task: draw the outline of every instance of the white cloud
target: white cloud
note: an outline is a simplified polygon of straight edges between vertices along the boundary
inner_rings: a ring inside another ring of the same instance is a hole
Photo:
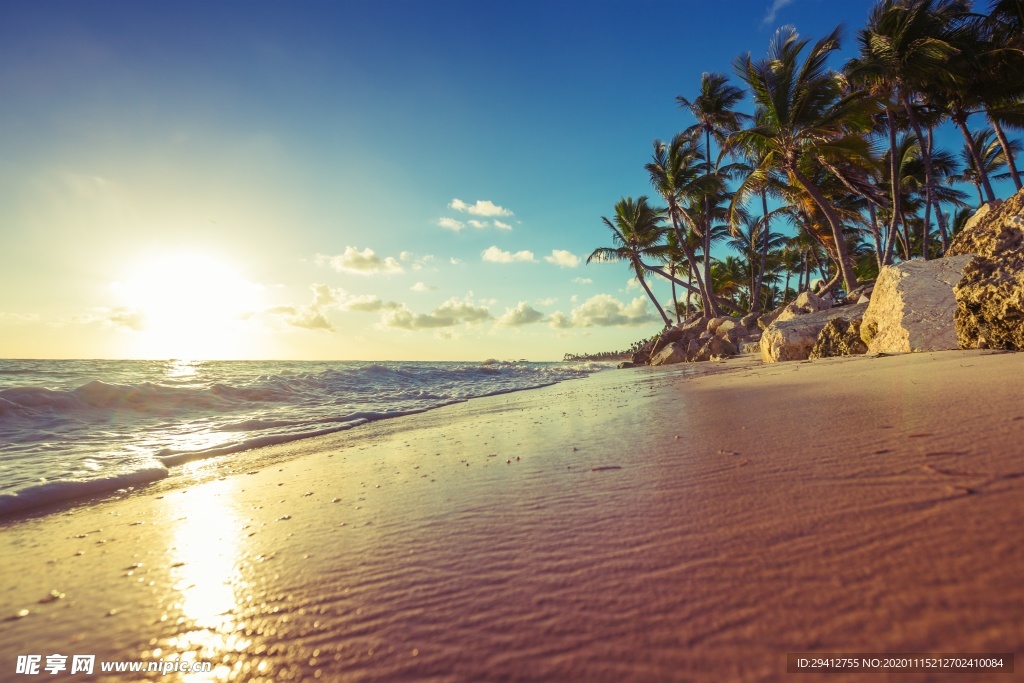
[[[91,308],[87,313],[73,316],[70,320],[71,323],[87,325],[97,323],[122,327],[138,331],[145,328],[145,317],[142,311],[126,307],[109,308],[105,307]]]
[[[285,305],[273,307],[263,313],[282,318],[288,325],[304,329],[334,331],[334,327],[326,315],[333,310],[368,312],[392,310],[398,307],[397,303],[383,301],[375,295],[351,295],[342,288],[332,288],[325,284],[314,284],[309,287],[313,293],[313,299],[311,303],[299,306]]]
[[[463,262],[459,259],[454,257],[450,257],[449,261],[451,265],[458,265],[462,263]]]
[[[441,217],[437,222],[440,227],[457,232],[464,228],[465,224],[462,222],[449,217]]]
[[[456,326],[462,323],[474,325],[494,318],[487,308],[472,301],[470,296],[462,300],[453,297],[436,308],[430,314],[414,314],[404,303],[382,313],[381,324],[386,327],[410,330],[443,328]]]
[[[649,301],[644,297],[638,297],[628,304],[624,304],[608,294],[597,294],[579,306],[573,309],[569,317],[558,311],[549,317],[549,323],[555,328],[625,326],[646,324],[656,322],[661,318],[649,308]]]
[[[479,229],[485,228],[490,224],[486,221],[482,221],[474,219],[471,219],[467,221],[470,226]]]
[[[767,25],[772,23],[775,21],[777,13],[783,8],[793,3],[796,0],[773,0],[773,1],[762,22],[762,25]]]
[[[540,322],[545,318],[544,314],[534,309],[525,301],[522,301],[514,308],[507,309],[505,313],[497,320],[496,324],[503,327],[518,326]]]
[[[588,285],[593,283],[592,278],[578,277],[574,278],[572,282],[579,284]]]
[[[503,251],[496,246],[492,246],[482,252],[482,257],[483,261],[497,263],[526,262],[536,262],[534,258],[533,252],[525,250],[513,253],[507,251]]]
[[[559,300],[554,297],[546,297],[548,298],[541,299],[537,301],[537,305],[544,306],[551,306]]]
[[[38,321],[40,318],[38,314],[28,314],[14,313],[0,312],[0,321],[18,324],[34,322]]]
[[[360,251],[354,247],[347,246],[342,254],[333,256],[317,254],[314,261],[319,265],[327,264],[337,271],[366,275],[382,273],[387,274],[404,272],[403,268],[395,258],[391,257],[382,258],[369,248]]]
[[[634,278],[631,278],[626,281],[626,291],[640,288],[640,283],[638,279]]]
[[[455,197],[450,203],[448,207],[457,211],[464,212],[474,215],[488,217],[493,217],[500,216],[505,217],[514,215],[512,211],[508,209],[495,204],[488,200],[478,200],[473,204],[469,204]]]
[[[413,254],[408,251],[402,251],[399,255],[399,260],[404,261],[408,261],[413,258]]]
[[[422,282],[418,282],[413,285],[410,288],[412,291],[423,292],[436,290],[437,288],[433,286],[429,286]]]
[[[544,257],[545,261],[556,265],[560,267],[575,268],[580,264],[581,260],[577,255],[565,250],[553,249],[551,255]]]
[[[512,226],[506,223],[504,223],[498,220],[494,220],[493,223],[496,228],[504,230],[512,230]]]

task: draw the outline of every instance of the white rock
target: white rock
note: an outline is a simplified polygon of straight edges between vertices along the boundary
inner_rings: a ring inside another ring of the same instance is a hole
[[[954,317],[957,306],[953,288],[962,278],[964,268],[974,257],[971,253],[934,260],[914,260],[883,268],[874,287],[861,327],[861,336],[868,345],[868,353],[897,353],[958,349]]]

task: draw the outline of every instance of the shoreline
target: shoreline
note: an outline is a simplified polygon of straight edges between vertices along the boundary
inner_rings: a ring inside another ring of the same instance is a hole
[[[577,381],[485,398],[268,449],[255,461],[228,467],[197,462],[192,486],[155,485],[118,499],[0,523],[4,575],[12,578],[0,598],[1,667],[12,667],[15,654],[90,653],[109,659],[151,659],[184,655],[215,661],[213,681],[242,676],[345,676],[353,680],[781,680],[788,652],[1019,652],[1024,650],[1024,550],[1014,539],[1024,520],[1024,471],[1016,454],[1024,437],[1024,389],[1010,380],[1024,371],[1024,355],[986,351],[955,351],[764,365],[740,357],[694,372],[694,365],[597,373]],[[960,675],[917,673],[915,680],[954,681]],[[855,674],[829,674],[822,681],[863,680]],[[65,597],[41,603],[54,590]]]

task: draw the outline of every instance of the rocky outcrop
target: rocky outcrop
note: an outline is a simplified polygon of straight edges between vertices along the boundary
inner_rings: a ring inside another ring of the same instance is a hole
[[[1024,249],[1006,253],[997,258],[978,257],[971,261],[964,270],[962,279],[955,289],[957,308],[955,314],[955,329],[959,348],[994,348],[1024,350]]]
[[[715,335],[710,338],[706,342],[692,359],[695,362],[702,362],[718,358],[735,355],[738,349],[724,336]]]
[[[818,336],[809,354],[808,358],[812,360],[831,357],[863,354],[867,352],[867,346],[862,340],[860,336],[861,321],[856,319],[850,320],[836,318],[825,324]]]
[[[655,355],[651,359],[650,365],[655,366],[673,364],[687,361],[686,346],[678,342],[672,342],[663,348]]]
[[[828,309],[832,307],[832,301],[831,297],[819,297],[811,291],[804,291],[799,294],[794,301],[787,305],[779,315],[775,318],[774,322],[783,322],[794,319],[799,316],[805,315]]]
[[[804,315],[785,321],[776,321],[765,330],[760,341],[761,358],[765,362],[775,362],[793,360],[806,360],[815,344],[820,333],[828,322],[835,319],[840,319],[848,322],[862,318],[866,309],[866,305],[855,305],[835,308]]]
[[[960,348],[996,348],[1024,350],[1024,190],[1003,202],[991,202],[980,208],[953,240],[948,253],[977,255],[964,269],[962,279],[955,288],[956,309],[954,318],[957,343]]]
[[[964,268],[974,257],[968,254],[927,261],[914,260],[882,268],[873,290],[861,327],[861,337],[872,353],[892,353],[945,350],[958,348],[954,321],[954,312],[957,306],[953,290],[962,277]]]

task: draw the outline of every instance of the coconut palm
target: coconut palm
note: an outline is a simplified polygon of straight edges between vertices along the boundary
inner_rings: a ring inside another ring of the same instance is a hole
[[[738,252],[746,262],[746,270],[749,274],[749,281],[747,287],[752,312],[758,309],[759,285],[763,275],[763,267],[762,263],[766,263],[768,251],[781,248],[786,239],[784,235],[765,230],[766,221],[762,218],[755,219],[748,216],[742,224],[736,228],[726,243],[729,247]]]
[[[693,203],[697,198],[717,190],[720,185],[717,179],[702,175],[700,171],[701,154],[690,135],[682,133],[675,135],[669,144],[655,140],[652,161],[645,166],[653,186],[666,203],[673,232],[689,268],[689,272],[696,280],[700,293],[703,311],[718,311],[713,299],[714,293],[699,269],[695,255],[686,234],[702,235],[699,226],[684,209],[684,204]]]
[[[843,225],[833,206],[812,178],[816,169],[825,167],[835,174],[831,161],[868,165],[872,163],[870,147],[862,134],[870,128],[870,116],[877,110],[877,103],[858,92],[846,92],[844,78],[827,68],[828,57],[840,44],[839,28],[815,43],[801,61],[808,41],[800,39],[793,27],[782,27],[771,42],[767,59],[753,61],[749,55],[736,61],[735,66],[740,77],[751,88],[755,102],[763,111],[760,124],[735,134],[739,145],[767,150],[760,164],[767,169],[776,169],[785,173],[812,198],[824,215],[832,231],[842,280],[849,291],[857,282],[852,261],[846,251]]]
[[[713,137],[721,149],[730,135],[739,129],[749,117],[736,111],[735,106],[745,97],[742,89],[730,84],[726,76],[718,73],[703,73],[701,81],[700,93],[692,101],[680,95],[676,98],[680,107],[687,110],[696,120],[695,124],[688,128],[685,132],[696,137],[702,135],[704,139],[705,172],[709,180],[717,175],[717,165],[712,163],[711,141]],[[701,233],[704,238],[704,253],[710,253],[710,227],[712,223],[712,193],[714,189],[709,182],[708,192],[704,199],[704,214]],[[705,281],[710,279],[710,260],[706,258],[704,267]],[[719,312],[712,300],[711,310],[716,316]]]
[[[640,196],[635,200],[630,197],[621,199],[615,206],[615,215],[613,220],[602,217],[604,223],[612,233],[613,247],[601,247],[594,250],[587,258],[588,265],[591,261],[626,261],[644,290],[657,309],[667,327],[673,324],[650,289],[644,277],[645,267],[643,258],[648,257],[661,258],[665,249],[662,243],[662,222],[665,216],[665,210],[649,206],[647,196]]]

